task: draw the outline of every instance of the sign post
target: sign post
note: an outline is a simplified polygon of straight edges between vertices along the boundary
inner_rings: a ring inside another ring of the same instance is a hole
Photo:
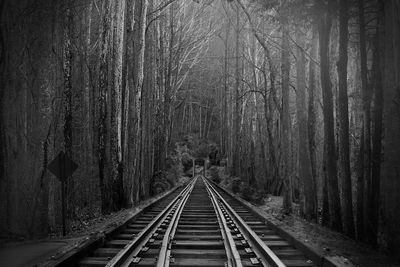
[[[195,176],[195,160],[193,157],[193,171],[192,178],[196,177]]]
[[[50,163],[46,168],[51,172],[60,180],[61,184],[62,211],[62,226],[63,236],[67,235],[66,234],[66,197],[66,185],[67,177],[68,179],[79,166],[71,159],[62,151]]]
[[[61,181],[62,201],[62,228],[63,236],[67,235],[66,234],[66,209],[65,192],[65,181]]]

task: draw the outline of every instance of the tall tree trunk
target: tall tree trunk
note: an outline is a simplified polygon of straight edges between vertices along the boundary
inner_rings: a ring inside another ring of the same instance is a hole
[[[382,76],[382,70],[385,66],[384,61],[384,49],[382,40],[384,40],[384,36],[383,29],[384,25],[383,20],[384,15],[383,12],[383,1],[378,1],[378,16],[377,29],[375,38],[374,59],[373,69],[375,94],[374,101],[374,115],[373,122],[374,120],[372,143],[372,154],[371,177],[371,231],[368,239],[371,244],[377,245],[377,240],[379,220],[379,207],[380,185],[381,160],[382,146],[382,119],[383,99]]]
[[[7,50],[4,30],[3,27],[3,19],[4,21],[3,13],[5,9],[5,0],[0,0],[0,58],[0,183],[6,181],[5,176],[5,135],[4,122],[3,113],[4,115],[3,107],[4,103],[3,103],[5,87],[6,67],[6,52]],[[7,219],[9,217],[6,215]]]
[[[342,230],[340,203],[337,175],[334,127],[333,102],[332,88],[330,74],[329,53],[330,35],[332,23],[332,19],[328,9],[331,5],[327,5],[322,7],[323,9],[320,19],[319,26],[319,41],[320,63],[320,69],[323,104],[324,130],[324,144],[325,169],[327,181],[327,187],[329,203],[329,222],[331,228],[338,231]]]
[[[134,104],[135,104],[134,100],[133,71],[134,59],[133,61],[134,51],[134,47],[135,5],[136,1],[126,1],[126,13],[125,24],[126,31],[123,63],[122,86],[122,131],[121,135],[122,145],[122,152],[123,184],[125,206],[130,207],[133,203],[133,182],[134,172],[133,165],[129,157],[129,151],[133,150],[134,145],[129,138],[134,131],[134,125],[131,124],[134,119],[131,112],[135,109]]]
[[[72,47],[73,25],[73,15],[72,4],[71,0],[68,3],[65,20],[64,29],[64,58],[63,62],[64,82],[63,102],[64,114],[64,125],[63,129],[64,139],[64,146],[65,154],[70,158],[72,158],[72,76],[73,54]],[[67,197],[66,201],[68,217],[73,216],[74,208],[74,182],[72,177],[69,177],[63,184],[62,190],[64,190]]]
[[[94,171],[97,166],[96,155],[94,148],[95,141],[93,124],[96,122],[96,118],[93,106],[94,99],[93,90],[95,82],[92,79],[92,70],[93,72],[91,47],[92,43],[93,26],[92,24],[93,20],[94,4],[91,2],[87,8],[87,12],[85,15],[85,48],[84,46],[85,54],[84,60],[89,64],[83,66],[83,75],[85,90],[84,88],[85,121],[85,140],[86,144],[85,151],[85,166],[86,164],[85,174],[88,178],[89,184],[87,187],[88,192],[92,192],[90,199],[90,206],[95,206],[96,196],[95,192],[98,190],[97,184],[98,180],[97,176]]]
[[[0,221],[0,226],[1,230],[8,229],[10,225],[11,212],[9,207],[11,203],[9,202],[10,194],[8,188],[11,184],[9,180],[11,179],[6,176],[6,150],[5,127],[5,120],[4,116],[5,112],[4,103],[4,98],[6,82],[6,75],[8,67],[7,60],[6,62],[8,49],[6,45],[6,39],[4,25],[5,18],[4,16],[6,8],[5,7],[5,0],[0,0],[0,190],[1,194],[6,193],[0,199],[1,201],[4,200],[5,209],[6,211],[4,215],[6,219],[4,223]],[[3,210],[1,206],[1,210]]]
[[[288,213],[292,213],[292,188],[291,184],[290,147],[290,118],[289,107],[290,73],[290,58],[289,35],[287,18],[281,18],[282,22],[282,55],[281,53],[282,61],[281,69],[282,75],[282,100],[281,123],[281,132],[283,163],[283,173],[282,177],[283,181],[284,198],[283,203],[283,209]]]
[[[234,125],[233,130],[233,146],[232,165],[231,176],[235,176],[239,175],[240,170],[240,166],[239,161],[240,160],[239,153],[240,153],[239,148],[239,140],[240,132],[239,134],[240,126],[240,101],[239,97],[240,81],[240,66],[239,62],[240,50],[240,37],[239,33],[240,29],[240,23],[239,8],[240,7],[236,6],[236,17],[235,40],[235,84],[234,88],[235,92],[235,98],[233,125]]]
[[[141,134],[141,159],[141,174],[142,178],[141,193],[141,198],[146,198],[149,196],[150,182],[152,175],[152,165],[153,167],[152,158],[152,131],[153,133],[152,125],[153,113],[152,109],[153,95],[155,83],[155,60],[154,56],[156,52],[154,43],[155,39],[155,24],[153,23],[147,28],[146,35],[146,45],[144,63],[145,61],[144,68],[145,69],[144,76],[142,103],[142,116],[143,122]],[[148,12],[151,13],[153,9],[154,0],[148,0]]]
[[[384,97],[384,103],[383,110],[385,127],[384,128],[384,159],[382,168],[381,183],[382,209],[382,224],[383,236],[389,249],[399,258],[400,252],[400,188],[400,159],[399,155],[400,139],[400,110],[399,106],[400,98],[400,54],[398,49],[400,45],[400,5],[398,1],[393,0],[384,1],[385,25],[385,58]]]
[[[170,32],[169,37],[168,57],[167,62],[165,83],[164,93],[163,118],[162,144],[161,161],[161,169],[164,169],[164,165],[166,156],[168,150],[169,136],[169,129],[171,121],[171,108],[172,102],[173,66],[174,54],[175,34],[175,9],[177,8],[176,4],[171,4],[169,10],[169,28]]]
[[[368,82],[368,78],[366,41],[366,34],[364,14],[364,0],[358,0],[359,18],[360,41],[359,39],[360,47],[361,71],[361,82],[363,102],[363,127],[364,137],[363,141],[364,145],[364,157],[363,155],[364,161],[363,165],[364,169],[364,190],[365,194],[364,201],[364,210],[363,214],[364,224],[364,232],[367,233],[370,231],[370,213],[369,215],[370,203],[371,179],[371,130],[370,124],[371,120],[370,103],[370,91]]]
[[[354,237],[355,233],[353,212],[352,189],[350,165],[349,127],[348,95],[347,94],[347,78],[348,48],[348,7],[347,0],[340,0],[339,21],[340,26],[339,41],[339,59],[337,66],[339,85],[338,111],[339,115],[339,164],[343,201],[342,207],[344,231],[349,237]]]
[[[124,44],[125,24],[124,20],[125,18],[125,0],[122,0],[115,3],[113,14],[113,25],[114,23],[113,32],[112,58],[111,87],[111,94],[109,98],[110,116],[109,142],[110,156],[109,172],[112,185],[112,190],[113,204],[112,209],[117,210],[121,208],[123,203],[122,197],[123,186],[122,175],[120,166],[121,160],[121,111],[122,76],[122,65]]]
[[[228,84],[229,66],[229,40],[231,25],[231,21],[229,18],[226,27],[224,45],[225,43],[224,50],[224,78],[223,99],[223,103],[222,101],[223,109],[223,114],[222,139],[222,143],[221,154],[226,156],[229,145],[228,128],[228,119],[229,121],[228,112],[228,96],[229,88]]]
[[[316,143],[315,139],[316,131],[316,121],[315,98],[315,93],[316,89],[315,80],[316,68],[314,60],[310,60],[309,63],[309,86],[308,109],[308,129],[309,147],[312,176],[314,188],[313,187],[314,193],[316,210],[318,207],[317,184],[317,177],[316,154]],[[316,58],[318,53],[317,51],[318,41],[317,34],[317,29],[314,24],[313,29],[313,33],[311,47],[311,57],[314,59]]]
[[[364,133],[362,130],[360,138],[360,145],[357,157],[356,165],[357,167],[356,171],[357,175],[357,190],[356,213],[357,215],[356,220],[356,236],[358,240],[362,240],[365,238],[364,231],[364,175],[364,152],[363,154],[364,148]]]
[[[99,111],[98,124],[98,153],[99,175],[101,194],[101,209],[103,213],[109,213],[112,209],[112,193],[107,166],[108,162],[107,149],[108,132],[107,131],[107,101],[108,79],[108,59],[110,24],[110,15],[111,3],[109,0],[105,0],[103,3],[102,9],[100,39],[99,74],[99,92],[98,107]]]
[[[328,178],[326,168],[326,159],[327,157],[325,156],[326,150],[324,149],[323,169],[322,176],[323,174],[322,181],[322,209],[321,220],[321,224],[325,226],[329,226],[330,222],[330,211],[328,195]]]
[[[297,50],[296,70],[297,76],[297,86],[296,93],[297,91],[296,101],[298,128],[298,152],[300,156],[297,157],[299,171],[298,175],[302,185],[302,190],[304,194],[304,208],[303,212],[304,216],[307,220],[315,220],[316,216],[316,209],[314,185],[309,148],[309,135],[307,125],[306,96],[306,92],[305,69],[306,71],[305,62],[305,55],[303,51],[305,44],[304,34],[302,32],[299,26],[296,30]]]
[[[137,148],[129,152],[129,160],[130,164],[134,164],[135,172],[133,179],[134,179],[134,190],[136,194],[133,199],[137,203],[140,199],[140,189],[143,183],[140,171],[141,162],[143,159],[137,156],[141,154],[140,142],[137,141],[141,138],[141,133],[143,126],[142,101],[143,80],[144,74],[145,36],[147,21],[147,16],[148,0],[141,0],[140,9],[138,10],[139,14],[139,20],[137,24],[137,37],[135,46],[136,50],[135,74],[135,85],[134,83],[135,93],[133,96],[135,100],[135,109],[130,110],[130,120],[133,120],[130,125],[135,125],[135,117],[137,120],[136,134],[130,135],[131,144],[135,143]]]

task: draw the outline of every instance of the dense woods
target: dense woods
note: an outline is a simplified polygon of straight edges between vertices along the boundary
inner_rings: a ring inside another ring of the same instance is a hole
[[[66,194],[68,220],[77,221],[135,206],[142,200],[172,187],[185,169],[185,160],[214,154],[230,176],[232,184],[238,183],[241,191],[254,201],[269,195],[283,196],[283,213],[299,215],[309,221],[323,225],[358,240],[400,254],[400,240],[400,98],[400,2],[393,0],[300,0],[296,1],[220,0],[117,0],[70,0],[64,1],[26,0],[20,1],[0,0],[0,107],[0,229],[5,235],[39,237],[59,231],[61,219],[61,190]],[[62,150],[80,166],[61,188],[61,183],[47,170],[48,164]],[[182,153],[177,147],[185,144],[189,152]]]

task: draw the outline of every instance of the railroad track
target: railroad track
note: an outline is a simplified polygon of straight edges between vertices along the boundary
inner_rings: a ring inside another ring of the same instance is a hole
[[[111,235],[98,246],[67,262],[61,262],[58,266],[78,266],[83,267],[106,266],[155,266],[159,267],[176,266],[226,266],[230,267],[253,266],[275,266],[279,267],[288,266],[318,266],[306,257],[304,253],[294,247],[249,210],[246,206],[201,176],[197,176],[185,187],[171,194],[158,203],[150,207],[121,227]]]

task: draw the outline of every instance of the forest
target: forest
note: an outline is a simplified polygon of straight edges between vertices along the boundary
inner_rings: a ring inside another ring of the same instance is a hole
[[[135,206],[141,201],[173,187],[196,158],[208,159],[211,154],[240,192],[255,201],[268,195],[283,196],[282,213],[289,216],[295,213],[304,219],[324,226],[361,242],[400,256],[400,2],[395,0],[55,0],[0,0],[0,238],[40,238],[61,231],[61,195],[65,192],[67,221],[81,221]],[[62,184],[47,168],[60,151],[77,163],[78,169]]]

